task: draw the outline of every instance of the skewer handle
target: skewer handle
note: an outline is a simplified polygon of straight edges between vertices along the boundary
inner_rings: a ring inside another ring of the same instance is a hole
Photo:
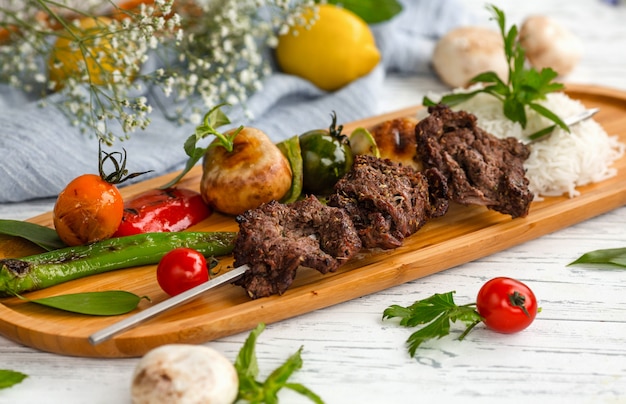
[[[205,292],[213,288],[232,281],[244,274],[248,267],[247,265],[243,265],[186,291],[139,312],[90,335],[88,339],[92,345],[96,345],[109,339],[120,333],[129,329],[157,315],[194,299]]]

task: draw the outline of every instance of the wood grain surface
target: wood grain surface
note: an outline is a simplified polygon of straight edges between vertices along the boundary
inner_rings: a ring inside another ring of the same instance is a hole
[[[453,205],[447,214],[426,224],[418,233],[406,239],[403,247],[390,251],[368,251],[361,254],[334,274],[321,275],[315,271],[303,268],[299,270],[295,283],[284,295],[254,300],[249,299],[242,288],[227,284],[185,305],[168,312],[94,347],[88,341],[89,335],[125,317],[93,317],[70,314],[8,298],[0,301],[0,334],[25,345],[45,351],[66,355],[93,357],[136,357],[159,345],[176,342],[200,343],[252,329],[260,322],[271,323],[372,293],[471,261],[599,215],[626,204],[626,157],[615,163],[619,175],[603,182],[580,188],[581,195],[575,198],[556,197],[533,203],[528,216],[522,219],[514,219],[482,208]],[[142,302],[138,310],[168,298],[156,283],[154,265],[115,271],[70,282],[29,294],[33,298],[85,291],[120,289],[151,297],[152,303]],[[619,135],[621,140],[626,142],[626,92],[599,87],[569,85],[567,91],[572,98],[580,99],[587,107],[601,107],[595,119],[611,134]],[[233,218],[215,214],[191,230],[237,230],[237,225]],[[358,126],[368,127],[389,118],[413,115],[421,107],[414,107],[345,125],[347,132]],[[127,187],[122,190],[126,198],[162,184],[175,173]],[[197,166],[179,186],[198,189],[201,172]],[[31,219],[35,223],[51,226],[51,214],[47,213]],[[226,257],[221,264],[221,271],[227,271],[233,259]],[[10,241],[2,240],[0,254],[9,250]],[[11,255],[21,248],[12,246]]]

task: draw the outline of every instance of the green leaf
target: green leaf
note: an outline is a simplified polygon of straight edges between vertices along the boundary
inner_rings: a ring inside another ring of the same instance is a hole
[[[278,401],[277,394],[285,385],[294,372],[302,367],[303,361],[302,363],[301,355],[302,347],[300,347],[298,351],[289,357],[286,362],[276,369],[269,375],[264,384],[265,385],[266,395],[271,397]]]
[[[417,331],[411,334],[407,341],[408,349],[410,356],[414,357],[417,349],[422,343],[428,340],[436,338],[439,339],[449,334],[450,328],[450,320],[448,316],[442,313],[441,315],[424,327]]]
[[[514,122],[518,122],[524,128],[527,123],[527,118],[525,108],[525,106],[515,98],[507,98],[503,104],[503,112],[505,116],[509,119]]]
[[[396,0],[328,0],[327,3],[340,6],[355,13],[367,23],[372,24],[378,23],[389,20],[402,11],[402,5]]]
[[[452,294],[455,292],[450,292],[446,294],[436,294],[426,299],[416,302],[410,307],[412,312],[405,324],[400,324],[409,327],[428,323],[432,321],[442,314],[457,306],[453,302]]]
[[[480,73],[470,80],[471,83],[491,84],[483,88],[467,93],[463,96],[453,94],[442,97],[441,103],[452,107],[482,92],[496,97],[503,102],[503,112],[507,119],[519,123],[524,129],[527,124],[526,106],[530,108],[552,121],[557,125],[569,131],[560,118],[546,108],[541,106],[537,107],[536,101],[544,99],[548,93],[561,90],[565,87],[560,83],[552,82],[558,75],[553,69],[545,68],[539,71],[533,68],[526,68],[526,61],[525,52],[519,41],[518,28],[514,24],[507,32],[506,25],[506,18],[503,11],[492,5],[488,5],[487,9],[493,14],[492,19],[497,21],[504,44],[504,51],[508,67],[508,77],[507,82],[502,81],[495,72],[488,72]],[[426,102],[433,103],[425,97],[423,105],[428,106]]]
[[[278,393],[283,388],[288,388],[304,395],[316,403],[322,404],[323,402],[319,397],[310,390],[299,384],[288,383],[287,381],[295,371],[302,367],[302,362],[301,355],[302,347],[295,353],[289,357],[285,363],[273,371],[268,377],[265,382],[260,382],[256,380],[259,372],[255,350],[256,340],[265,327],[264,323],[260,323],[249,335],[239,352],[234,364],[236,370],[239,378],[239,389],[237,401],[242,400],[252,403],[278,403]]]
[[[537,140],[551,133],[555,128],[556,130],[556,125],[552,125],[537,131],[527,136],[531,141]]]
[[[506,85],[496,73],[492,71],[488,71],[486,72],[480,73],[472,78],[469,83],[492,83],[499,84],[506,87]],[[474,93],[482,92],[479,90]]]
[[[399,317],[401,326],[412,327],[426,324],[422,328],[414,332],[407,340],[409,354],[414,357],[417,349],[425,341],[436,338],[438,339],[450,333],[450,323],[460,321],[466,324],[466,330],[457,338],[461,341],[475,325],[482,321],[482,318],[475,309],[475,303],[457,306],[453,298],[454,291],[442,294],[435,294],[425,299],[419,300],[407,307],[396,305],[389,306],[383,313],[383,319]]]
[[[589,264],[606,265],[621,268],[626,268],[626,248],[613,248],[611,249],[601,249],[588,252],[584,254],[576,260],[568,264],[568,266],[575,265]]]
[[[125,314],[135,309],[141,300],[148,297],[140,297],[130,292],[116,290],[114,291],[86,292],[62,295],[36,299],[29,299],[19,296],[22,299],[37,304],[65,311],[81,314],[100,316],[109,316]]]
[[[20,383],[26,378],[28,377],[27,375],[16,371],[4,369],[0,369],[0,389],[8,388]]]
[[[262,333],[265,328],[265,324],[260,322],[255,329],[251,331],[244,344],[239,352],[234,365],[237,371],[240,376],[246,376],[257,377],[259,372],[255,349],[258,336]]]
[[[317,404],[325,404],[321,397],[314,393],[314,392],[303,385],[298,383],[285,383],[284,387],[296,392],[308,398],[312,401]]]
[[[475,91],[464,93],[454,93],[443,96],[439,103],[447,105],[451,107],[461,103],[471,98],[477,94],[485,91],[481,89]],[[434,106],[438,104],[426,96],[423,99],[422,104],[425,106]]]
[[[220,108],[228,104],[223,103],[212,109],[207,115],[209,124],[212,128],[217,128],[231,123],[230,119],[227,116]]]
[[[548,109],[541,105],[536,103],[530,103],[529,105],[531,109],[535,110],[535,111],[554,122],[565,131],[570,132],[570,129],[565,122],[561,120],[558,116],[553,113]]]
[[[188,157],[189,157],[183,170],[173,179],[158,189],[164,189],[172,187],[182,179],[201,159],[209,148],[219,145],[224,147],[230,152],[233,148],[233,140],[243,128],[242,125],[229,136],[217,131],[216,128],[230,123],[228,117],[221,111],[221,107],[229,104],[223,103],[213,108],[206,113],[201,124],[196,127],[193,135],[189,136],[186,140],[183,147]],[[215,136],[217,141],[211,143],[206,147],[198,147],[196,143],[209,136]]]
[[[48,251],[50,251],[66,247],[65,243],[60,239],[57,233],[54,229],[33,223],[18,220],[0,219],[0,233],[11,236],[20,237],[32,242]]]

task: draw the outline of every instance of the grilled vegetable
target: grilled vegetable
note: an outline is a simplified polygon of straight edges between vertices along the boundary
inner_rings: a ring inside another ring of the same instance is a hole
[[[331,192],[335,183],[349,171],[353,163],[353,153],[350,147],[348,137],[342,134],[343,125],[336,126],[336,115],[333,111],[331,124],[328,130],[313,130],[300,135],[300,143],[303,162],[303,191],[314,194],[323,195]]]
[[[144,265],[157,264],[164,255],[175,248],[182,247],[192,248],[208,256],[229,254],[232,250],[236,232],[177,232],[175,233],[147,233],[124,237],[108,239],[85,246],[70,247],[18,259],[9,258],[0,260],[0,296],[7,296],[41,289],[72,280],[118,269]]]
[[[258,129],[244,126],[232,140],[232,147],[230,151],[221,146],[209,147],[205,155],[203,165],[203,174],[201,182],[201,192],[206,203],[211,207],[220,212],[232,215],[240,214],[249,209],[253,209],[266,202],[283,198],[291,188],[292,180],[292,173],[289,161],[265,133]],[[231,132],[226,132],[227,137]]]
[[[174,232],[184,230],[208,217],[212,211],[203,201],[200,193],[186,189],[169,188],[167,189],[156,189],[145,192],[125,202],[122,220],[114,236],[119,237],[150,232]]]
[[[122,219],[124,206],[122,196],[116,186],[130,179],[146,173],[146,172],[128,174],[126,167],[126,153],[114,152],[108,153],[101,150],[102,139],[99,146],[99,174],[84,174],[72,180],[58,196],[53,211],[53,221],[55,229],[63,242],[68,245],[73,246],[91,243],[109,238],[115,233]],[[108,159],[115,169],[112,173],[106,174],[104,170],[104,164]],[[120,157],[119,162],[116,156]]]
[[[300,196],[302,191],[303,175],[303,165],[300,144],[298,136],[294,136],[277,144],[277,146],[282,153],[287,159],[290,165],[292,172],[292,181],[290,189],[280,202],[285,203],[290,203],[296,201]]]

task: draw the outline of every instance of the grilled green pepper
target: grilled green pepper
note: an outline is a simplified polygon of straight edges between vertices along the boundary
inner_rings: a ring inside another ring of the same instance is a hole
[[[290,203],[296,201],[300,196],[302,191],[303,175],[302,171],[303,167],[300,142],[298,136],[293,136],[293,137],[279,143],[277,143],[277,146],[282,153],[287,159],[289,161],[292,172],[292,183],[290,189],[280,202],[284,203]]]
[[[83,277],[129,267],[157,264],[166,253],[177,247],[186,247],[195,249],[207,256],[217,256],[230,254],[234,246],[235,232],[172,232],[168,233],[146,233],[130,236],[108,239],[88,245],[69,247],[17,259],[12,258],[0,260],[0,296],[8,296],[41,289]]]
[[[353,163],[353,153],[350,146],[348,137],[341,133],[343,129],[342,125],[336,126],[336,114],[332,112],[332,122],[328,130],[313,130],[300,135],[300,142],[303,164],[303,190],[308,193],[323,195],[331,193],[336,182],[346,174],[351,168]]]

